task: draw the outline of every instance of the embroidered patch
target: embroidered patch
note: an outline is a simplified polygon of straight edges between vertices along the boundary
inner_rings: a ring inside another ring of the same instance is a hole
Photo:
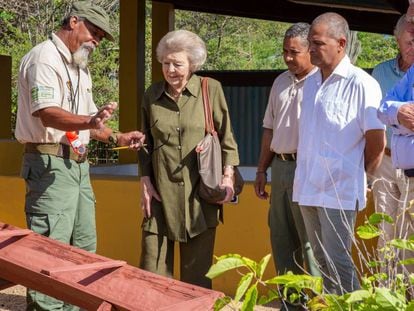
[[[54,90],[52,87],[42,86],[36,86],[31,89],[31,93],[32,101],[36,101],[44,99],[53,99],[54,97]]]

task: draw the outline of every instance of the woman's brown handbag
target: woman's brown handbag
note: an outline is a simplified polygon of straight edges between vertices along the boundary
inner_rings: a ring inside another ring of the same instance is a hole
[[[204,110],[206,135],[198,144],[196,148],[200,178],[199,195],[201,198],[210,203],[216,203],[223,200],[226,194],[226,190],[220,187],[222,179],[223,171],[222,155],[220,141],[214,127],[211,104],[210,104],[208,92],[208,78],[204,77],[201,79]],[[234,175],[235,179],[234,184],[234,195],[238,195],[241,193],[244,183],[244,181],[237,167],[234,167]]]

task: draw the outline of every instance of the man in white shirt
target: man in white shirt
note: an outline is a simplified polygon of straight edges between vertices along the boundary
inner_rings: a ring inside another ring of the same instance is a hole
[[[352,291],[359,288],[357,273],[352,260],[351,251],[355,221],[358,210],[365,207],[366,178],[365,171],[372,173],[380,163],[385,145],[384,127],[377,117],[376,112],[381,99],[381,90],[376,80],[362,70],[352,65],[345,51],[349,29],[346,20],[336,13],[326,13],[317,17],[312,23],[309,35],[311,62],[320,69],[305,81],[301,115],[299,125],[298,157],[294,183],[293,200],[299,202],[309,240],[313,249],[315,258],[324,278],[324,285],[327,292],[339,294]]]

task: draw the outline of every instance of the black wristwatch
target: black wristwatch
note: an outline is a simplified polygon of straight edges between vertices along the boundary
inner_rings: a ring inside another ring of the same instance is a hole
[[[112,145],[117,146],[118,142],[117,132],[112,132],[108,138],[109,143]]]

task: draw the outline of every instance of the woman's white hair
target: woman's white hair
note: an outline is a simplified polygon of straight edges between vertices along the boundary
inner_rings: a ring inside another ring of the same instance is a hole
[[[166,55],[170,53],[185,52],[187,53],[190,65],[190,71],[194,72],[200,69],[205,62],[206,61],[207,53],[206,47],[204,41],[196,34],[190,31],[184,30],[176,30],[167,33],[160,41],[156,49],[156,56],[158,61],[162,63],[163,59]]]

